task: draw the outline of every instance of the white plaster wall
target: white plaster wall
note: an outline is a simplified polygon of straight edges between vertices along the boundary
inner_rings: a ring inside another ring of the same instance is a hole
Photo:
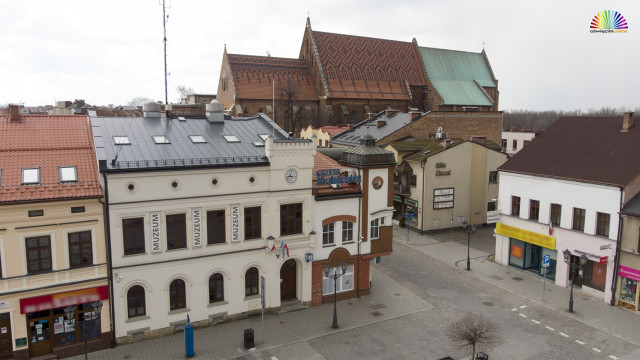
[[[524,146],[524,140],[531,141],[535,137],[535,133],[529,132],[516,132],[502,131],[502,139],[507,141],[507,145],[505,149],[507,154],[512,155],[516,153],[521,150]],[[517,140],[517,146],[515,150],[513,148],[513,139]]]
[[[316,232],[314,246],[314,261],[328,259],[331,252],[340,247],[345,248],[353,256],[358,255],[357,242],[360,237],[360,218],[358,213],[359,205],[361,198],[357,197],[355,198],[341,199],[318,201],[314,201],[315,205],[315,220],[314,231]],[[354,225],[354,243],[342,244],[342,221],[335,222],[334,235],[335,246],[323,246],[322,221],[327,218],[340,215],[349,215],[357,217]],[[363,242],[361,245],[360,254],[366,254],[370,253],[370,242]]]
[[[387,206],[388,196],[388,190],[390,185],[389,181],[391,181],[391,187],[394,179],[388,179],[388,168],[382,169],[369,169],[369,183],[365,185],[368,187],[368,206],[369,222],[377,218],[384,218],[384,226],[390,226],[392,223],[393,206]],[[373,186],[373,180],[378,176],[382,178],[384,182],[382,187],[376,191]],[[366,226],[370,227],[370,223]],[[370,214],[375,213],[375,216]]]

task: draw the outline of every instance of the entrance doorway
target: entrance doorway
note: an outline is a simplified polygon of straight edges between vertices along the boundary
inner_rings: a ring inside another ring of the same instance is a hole
[[[280,287],[281,301],[289,300],[296,298],[296,261],[293,259],[288,259],[282,266],[280,272]]]
[[[579,269],[580,259],[580,257],[578,256],[571,255],[570,261],[572,265],[573,264],[574,264],[575,270],[572,271],[570,266],[569,268],[570,276],[569,275],[569,280],[573,281],[574,285],[578,286],[582,286],[584,283],[583,269]]]
[[[12,337],[11,328],[10,313],[2,313],[0,316],[0,359],[12,358]]]

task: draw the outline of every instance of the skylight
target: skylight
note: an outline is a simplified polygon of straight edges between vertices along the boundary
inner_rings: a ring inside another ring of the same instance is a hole
[[[182,116],[179,116],[178,119],[180,121],[186,121],[186,118]]]
[[[60,182],[73,182],[77,181],[77,171],[75,166],[60,166],[59,169]]]
[[[432,151],[429,150],[422,152],[422,155],[425,155],[431,152]]]
[[[22,171],[22,184],[39,184],[40,182],[40,169],[38,168],[23,168]]]
[[[114,136],[113,138],[115,146],[116,145],[126,145],[131,144],[127,136]]]
[[[235,136],[233,135],[223,135],[224,139],[229,143],[237,143],[241,141]]]
[[[260,141],[259,141],[252,142],[253,146],[256,147],[263,147],[266,145],[262,142]]]
[[[266,141],[269,136],[268,134],[259,134],[258,136],[264,141]]]
[[[170,143],[169,139],[165,136],[164,135],[160,135],[158,136],[152,136],[154,143],[159,144],[168,144]]]
[[[207,142],[205,138],[203,136],[199,135],[189,135],[190,140],[194,143],[205,143]]]

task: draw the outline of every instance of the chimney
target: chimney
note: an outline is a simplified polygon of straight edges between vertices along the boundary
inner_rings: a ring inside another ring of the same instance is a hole
[[[146,117],[153,118],[157,118],[161,117],[161,108],[160,104],[154,102],[151,102],[143,104],[143,116]]]
[[[20,111],[20,106],[16,104],[11,104],[9,105],[10,113],[10,121],[19,121],[21,120]]]
[[[379,128],[385,125],[386,125],[386,120],[379,119],[378,121],[377,119],[375,123],[377,128]]]
[[[348,130],[347,128],[348,131],[352,131],[354,127],[353,126],[352,124],[348,124],[347,126]]]
[[[207,120],[211,123],[224,123],[224,106],[218,102],[214,99],[208,104],[206,104],[206,116]]]
[[[417,111],[410,111],[409,113],[411,123],[412,122],[416,120],[421,117],[421,113]]]
[[[374,113],[370,113],[372,112],[368,113],[368,120],[372,120],[374,119],[376,114]]]
[[[623,114],[623,120],[621,132],[628,132],[633,126],[633,117],[634,113],[632,112],[627,112]]]
[[[444,148],[446,149],[450,147],[451,143],[451,139],[445,139],[443,143]]]
[[[385,112],[385,116],[388,117],[393,114],[397,113],[398,111],[399,110],[387,109]]]

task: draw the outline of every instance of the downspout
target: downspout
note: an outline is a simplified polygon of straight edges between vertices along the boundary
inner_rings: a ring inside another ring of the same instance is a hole
[[[425,173],[425,165],[427,160],[426,160],[422,162],[421,161],[422,174],[423,178],[422,191],[420,205],[421,205],[418,210],[420,213],[421,209],[422,211],[420,215],[421,219],[420,224],[421,222],[420,229],[420,233],[424,235],[424,208],[425,204],[424,203],[425,195],[424,191],[425,187],[425,184],[427,177]]]
[[[361,251],[361,245],[362,239],[360,233],[360,226],[358,226],[357,241],[357,257],[356,268],[357,266],[356,275],[356,294],[359,299],[359,285],[360,265],[361,257],[360,259]],[[358,215],[359,219],[358,223],[360,223],[362,220],[361,212],[362,196],[358,199]],[[358,176],[361,177],[360,169],[358,169]],[[362,182],[361,185],[362,187]]]
[[[617,281],[619,264],[619,260],[621,249],[621,236],[623,224],[623,220],[621,212],[622,212],[622,208],[623,204],[622,199],[623,190],[621,187],[620,192],[621,193],[620,208],[618,213],[619,217],[618,232],[616,243],[616,253],[615,255],[614,266],[612,284],[611,288],[612,294],[610,305],[615,306],[615,302],[617,286]]]
[[[107,172],[103,173],[105,186],[105,202],[103,203],[105,219],[105,235],[107,247],[107,256],[108,268],[110,300],[111,326],[112,331],[111,338],[111,348],[115,348],[116,344],[115,332],[114,303],[113,277],[112,254],[111,247],[110,224],[108,187]]]

